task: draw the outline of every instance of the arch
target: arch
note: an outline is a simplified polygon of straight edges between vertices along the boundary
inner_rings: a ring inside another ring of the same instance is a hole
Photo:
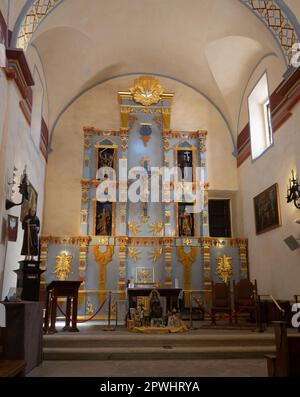
[[[243,5],[259,19],[271,33],[279,46],[287,65],[289,65],[291,54],[291,49],[293,44],[300,41],[300,25],[296,17],[289,7],[285,4],[283,0],[261,0],[258,2],[254,2],[247,0],[237,0]],[[62,4],[64,0],[27,0],[17,20],[13,31],[12,42],[12,46],[16,47],[27,17],[37,15],[37,10],[39,10],[38,15],[30,26],[30,28],[26,35],[26,39],[22,47],[25,51],[30,40],[33,34],[39,26],[55,8]]]
[[[81,92],[72,98],[67,104],[60,112],[56,118],[50,130],[50,136],[49,145],[48,149],[49,153],[53,150],[51,149],[54,132],[56,127],[60,119],[63,115],[70,107],[73,104],[82,96],[94,88],[107,82],[118,78],[130,76],[135,75],[150,75],[163,78],[169,79],[177,82],[191,89],[206,99],[219,114],[223,120],[230,134],[233,146],[233,156],[237,157],[237,149],[233,131],[228,120],[216,103],[206,94],[200,90],[188,83],[182,80],[166,75],[157,73],[141,72],[132,72],[128,73],[118,74],[104,79],[95,83],[81,91]]]

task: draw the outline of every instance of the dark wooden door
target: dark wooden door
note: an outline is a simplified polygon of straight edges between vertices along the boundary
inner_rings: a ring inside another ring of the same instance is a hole
[[[224,237],[231,238],[231,224],[230,203],[230,199],[215,199],[209,200],[209,221],[210,237]]]

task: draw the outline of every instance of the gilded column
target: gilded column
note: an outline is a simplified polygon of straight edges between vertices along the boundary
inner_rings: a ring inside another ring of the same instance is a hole
[[[129,119],[130,107],[125,106],[121,105],[120,108],[121,118],[122,130],[127,130],[129,127]]]
[[[164,241],[164,246],[165,266],[165,287],[167,288],[171,288],[172,286],[172,253],[173,239],[169,238],[165,238]]]
[[[211,280],[212,282],[211,275],[211,255],[210,251],[211,245],[211,239],[207,237],[202,237],[200,240],[201,245],[202,249],[203,271],[204,281],[204,289],[207,290],[211,290]],[[205,295],[206,301],[209,301],[211,297],[210,293],[206,292]]]
[[[171,187],[169,181],[164,181],[163,177],[162,186],[163,198],[164,202],[165,236],[172,236],[171,223],[170,225],[171,219],[171,209],[170,205],[171,199]],[[169,130],[168,131],[164,130],[162,134],[164,153],[164,167],[169,168],[170,166],[170,138],[171,134]]]
[[[80,223],[81,235],[83,235],[84,236],[88,234],[88,219],[89,213],[88,208],[89,194],[90,186],[89,181],[85,180],[82,180],[81,183],[82,192],[81,205],[81,225]]]
[[[120,237],[119,239],[118,237],[119,251],[119,283],[118,281],[119,299],[121,300],[125,300],[126,296],[126,262],[127,250],[128,238],[126,237]]]
[[[246,239],[237,239],[237,242],[239,247],[240,267],[240,278],[242,279],[246,279],[249,277],[249,273],[248,254],[248,240]]]
[[[127,162],[128,156],[129,128],[124,128],[120,130],[121,144],[122,156],[122,160],[119,164],[119,167],[124,167],[120,174],[122,179],[119,180],[119,198],[118,209],[121,216],[120,223],[118,227],[118,235],[127,235],[127,228],[126,221],[128,208],[127,191],[128,187],[127,176],[127,164],[126,167],[122,163],[122,161]]]
[[[80,238],[80,249],[79,262],[79,266],[78,271],[79,269],[79,276],[81,282],[82,280],[81,288],[79,289],[85,289],[85,275],[87,262],[88,246],[90,238],[87,236],[88,237],[84,237]]]
[[[171,120],[171,108],[169,107],[163,107],[162,110],[163,125],[163,129],[164,131],[168,131],[170,130]]]
[[[207,135],[208,135],[207,131],[198,131],[199,147],[199,153],[200,157],[199,161],[200,167],[200,182],[201,180],[200,186],[202,197],[202,202],[203,206],[202,211],[200,217],[201,221],[200,232],[201,236],[209,236],[208,208],[208,192],[209,184],[207,181],[207,145],[206,147],[207,139]]]
[[[45,272],[47,268],[48,250],[49,239],[48,238],[44,238],[42,237],[41,239],[40,256],[41,265],[40,263],[40,269]],[[45,285],[46,283],[44,273],[41,276],[41,285]]]

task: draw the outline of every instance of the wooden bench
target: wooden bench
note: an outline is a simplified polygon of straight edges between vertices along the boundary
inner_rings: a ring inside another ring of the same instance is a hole
[[[296,334],[292,335],[287,335],[287,326],[285,322],[278,321],[280,322],[274,322],[275,328],[275,333],[276,355],[270,355],[266,356],[267,360],[268,370],[268,377],[300,377],[300,335]]]
[[[20,377],[24,376],[26,364],[26,362],[22,360],[1,360],[0,358],[0,377]]]

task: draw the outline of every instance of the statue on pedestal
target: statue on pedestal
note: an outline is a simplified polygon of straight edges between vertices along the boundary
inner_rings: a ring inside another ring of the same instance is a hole
[[[38,236],[40,229],[40,220],[36,215],[36,211],[33,207],[29,211],[27,216],[23,219],[22,226],[24,233],[22,249],[21,254],[25,256],[25,260],[33,260],[33,258],[39,254],[39,241]]]

